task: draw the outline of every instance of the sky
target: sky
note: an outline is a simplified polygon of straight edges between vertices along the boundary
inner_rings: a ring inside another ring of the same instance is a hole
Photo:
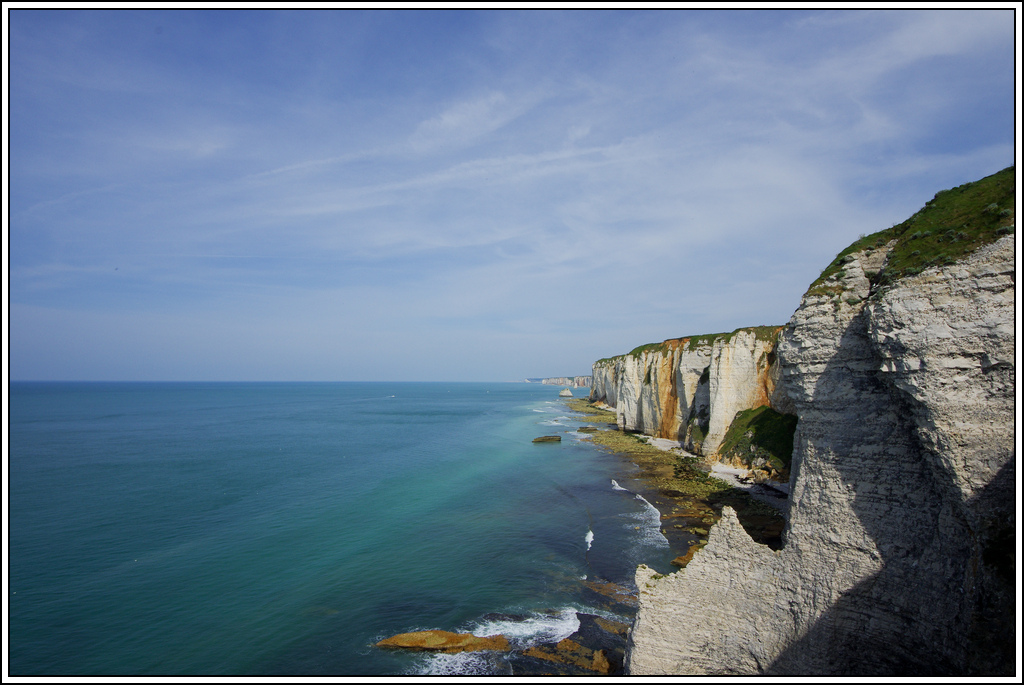
[[[1015,15],[1012,10],[634,11],[71,11],[15,9],[8,14],[9,172],[7,271],[10,378],[17,380],[513,381],[536,376],[589,375],[593,361],[664,339],[789,321],[807,287],[839,251],[858,238],[905,220],[940,190],[984,177],[1015,163]]]

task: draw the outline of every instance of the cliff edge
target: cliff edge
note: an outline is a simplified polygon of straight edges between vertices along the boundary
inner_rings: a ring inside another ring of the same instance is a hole
[[[663,577],[642,566],[636,571],[641,603],[629,639],[626,667],[631,674],[1011,675],[1015,674],[1015,476],[1014,409],[1015,368],[1014,171],[1012,167],[985,179],[939,194],[907,222],[862,239],[840,254],[806,293],[776,346],[779,392],[797,418],[790,479],[791,499],[783,549],[775,551],[752,541],[729,508],[710,532],[708,544],[680,571]]]

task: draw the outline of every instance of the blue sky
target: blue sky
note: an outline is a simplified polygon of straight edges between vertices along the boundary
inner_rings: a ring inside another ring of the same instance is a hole
[[[10,13],[9,341],[11,378],[85,380],[516,380],[531,376],[589,374],[592,361],[661,339],[788,321],[805,289],[836,253],[858,237],[904,220],[940,190],[985,176],[1014,163],[1014,15],[1013,11],[437,11],[14,11]]]

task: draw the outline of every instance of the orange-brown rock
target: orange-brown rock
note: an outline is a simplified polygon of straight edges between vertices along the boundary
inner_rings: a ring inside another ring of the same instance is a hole
[[[603,674],[611,673],[614,668],[608,659],[605,650],[592,650],[570,639],[566,638],[554,645],[542,645],[525,650],[523,654],[527,656]]]
[[[673,565],[681,568],[685,568],[689,562],[693,559],[694,555],[704,546],[700,543],[691,545],[685,555],[677,557],[670,562]]]
[[[478,637],[468,633],[454,633],[438,630],[428,630],[401,634],[379,641],[375,646],[381,648],[452,653],[490,650],[499,651],[509,651],[510,647],[507,639],[501,635]]]
[[[607,658],[605,650],[596,650],[591,663],[591,670],[603,674],[609,674],[613,671],[614,667]]]

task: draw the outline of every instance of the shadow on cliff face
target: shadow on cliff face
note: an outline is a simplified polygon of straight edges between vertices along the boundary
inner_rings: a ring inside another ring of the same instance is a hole
[[[798,443],[814,450],[816,456],[796,468],[821,476],[836,472],[852,498],[852,510],[876,549],[859,551],[867,558],[881,557],[881,570],[841,592],[837,601],[818,616],[809,629],[773,661],[766,674],[900,675],[1013,674],[1015,665],[1014,511],[1014,457],[982,491],[965,503],[953,475],[919,441],[911,398],[890,385],[878,370],[880,359],[867,335],[867,310],[857,314],[843,333],[840,345],[815,385],[812,411],[801,406]],[[807,555],[812,541],[793,539]],[[805,512],[804,522],[813,522],[813,512]]]

